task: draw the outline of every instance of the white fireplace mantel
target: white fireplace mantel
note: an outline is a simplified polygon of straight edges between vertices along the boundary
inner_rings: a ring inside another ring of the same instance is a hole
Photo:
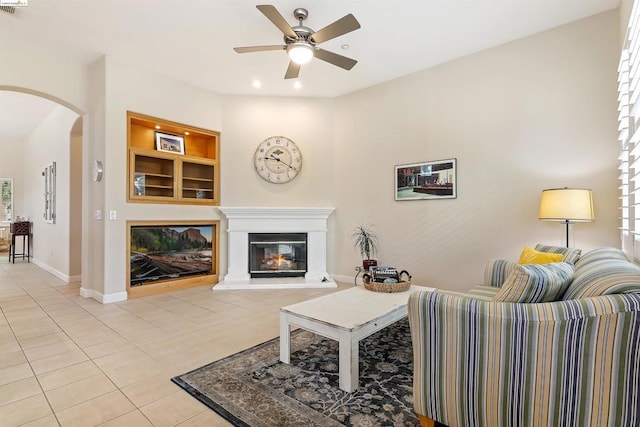
[[[331,207],[218,207],[228,220],[228,270],[222,282],[216,285],[213,289],[239,289],[313,287],[336,287],[335,281],[331,280],[327,272],[327,220],[335,208]],[[307,233],[307,272],[304,278],[268,279],[251,279],[249,272],[248,261],[249,254],[248,241],[249,233]]]

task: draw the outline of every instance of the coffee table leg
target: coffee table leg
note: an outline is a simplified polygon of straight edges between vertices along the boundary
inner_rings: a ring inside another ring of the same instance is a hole
[[[280,314],[280,361],[289,364],[290,362],[290,326],[288,322],[288,315],[282,311]]]
[[[339,388],[347,392],[353,392],[358,388],[359,378],[359,357],[358,353],[359,347],[359,343],[357,340],[353,340],[350,334],[346,333],[341,333],[339,340]]]

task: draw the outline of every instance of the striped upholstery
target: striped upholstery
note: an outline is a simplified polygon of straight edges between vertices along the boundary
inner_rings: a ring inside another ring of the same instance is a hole
[[[542,252],[555,253],[564,255],[563,262],[570,262],[575,264],[581,257],[581,249],[570,248],[553,246],[548,245],[536,244],[535,250]]]
[[[484,278],[484,285],[487,286],[501,287],[511,272],[519,265],[518,263],[505,260],[490,260],[485,267]]]
[[[452,427],[640,426],[640,295],[630,293],[537,304],[495,303],[437,292],[420,291],[410,295],[408,306],[414,356],[414,407],[416,412]]]
[[[640,267],[633,263],[625,260],[617,259],[597,259],[586,264],[581,263],[577,266],[574,279],[562,298],[564,300],[576,299],[617,293],[634,292],[640,293]]]
[[[480,285],[476,285],[469,291],[465,295],[470,297],[479,299],[487,301],[492,301],[495,296],[501,291],[501,288],[493,286]]]
[[[616,248],[610,247],[601,248],[595,249],[585,254],[576,264],[576,269],[579,269],[580,267],[599,260],[608,260],[617,259],[626,261],[628,258],[622,250]]]
[[[574,267],[572,263],[562,262],[557,262],[546,264],[535,264],[519,265],[509,274],[500,291],[492,301],[499,302],[528,303],[538,303],[555,301],[558,297],[564,293],[573,278],[574,271]]]

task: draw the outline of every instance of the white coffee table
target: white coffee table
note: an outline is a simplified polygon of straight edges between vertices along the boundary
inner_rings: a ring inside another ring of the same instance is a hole
[[[339,386],[343,391],[352,392],[357,389],[359,377],[359,341],[407,316],[407,304],[409,295],[413,292],[421,290],[435,290],[431,288],[412,285],[408,291],[395,293],[380,293],[367,290],[362,286],[352,288],[281,308],[280,313],[280,360],[284,363],[290,363],[290,340],[291,326],[296,326],[339,342]]]

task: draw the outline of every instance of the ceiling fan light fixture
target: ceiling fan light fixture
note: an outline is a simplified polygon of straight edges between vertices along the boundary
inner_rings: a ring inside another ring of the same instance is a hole
[[[314,54],[312,46],[310,44],[303,42],[295,42],[290,44],[287,48],[287,52],[291,60],[296,63],[301,65],[309,62],[313,58]]]

